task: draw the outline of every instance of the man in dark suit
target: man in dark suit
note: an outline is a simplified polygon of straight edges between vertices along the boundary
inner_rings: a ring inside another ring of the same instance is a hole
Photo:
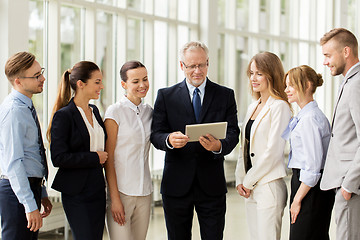
[[[191,239],[191,232],[194,207],[198,217],[202,239],[222,239],[225,222],[226,202],[226,182],[224,174],[224,156],[230,153],[238,143],[239,131],[237,117],[237,110],[233,90],[219,85],[210,81],[207,77],[209,59],[207,46],[200,42],[189,42],[182,47],[180,65],[185,75],[185,80],[169,88],[160,89],[154,106],[151,140],[155,147],[166,152],[161,191],[168,235],[169,240],[179,239],[183,240]],[[185,134],[185,125],[200,123],[225,122],[225,120],[228,124],[226,139],[219,140],[208,134],[200,138],[198,142],[188,142],[189,138]]]

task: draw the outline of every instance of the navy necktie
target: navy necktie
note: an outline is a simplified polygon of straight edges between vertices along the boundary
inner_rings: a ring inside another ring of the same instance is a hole
[[[40,146],[40,149],[39,149],[41,157],[42,164],[44,165],[45,169],[45,178],[47,181],[48,175],[48,169],[46,157],[45,150],[42,138],[41,130],[39,122],[36,111],[33,105],[31,108],[29,107],[30,111],[31,109],[32,116],[35,122],[38,129],[38,142]]]
[[[198,123],[199,123],[200,114],[201,110],[201,101],[199,93],[200,92],[198,88],[195,88],[193,95],[193,102],[192,100],[195,116],[197,124]]]

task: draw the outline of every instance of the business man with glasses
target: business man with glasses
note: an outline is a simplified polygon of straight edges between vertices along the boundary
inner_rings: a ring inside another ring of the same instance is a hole
[[[26,52],[19,52],[8,59],[5,66],[5,73],[13,88],[11,92],[5,99],[0,107],[0,167],[1,171],[0,182],[0,207],[2,239],[7,240],[30,240],[38,239],[38,231],[42,226],[42,219],[50,214],[52,205],[47,196],[46,190],[43,184],[45,176],[47,179],[48,171],[44,145],[42,139],[40,126],[36,112],[31,99],[33,95],[42,92],[45,79],[43,75],[44,70],[36,60],[33,54]],[[40,214],[41,204],[45,210]]]
[[[224,156],[230,153],[238,143],[239,131],[237,117],[237,109],[233,90],[219,85],[210,81],[207,76],[209,62],[208,57],[208,48],[202,42],[190,42],[185,44],[180,53],[181,57],[180,66],[184,73],[185,80],[171,87],[159,90],[154,107],[151,140],[155,147],[166,152],[161,191],[168,235],[168,239],[172,240],[177,239],[186,240],[191,239],[191,233],[194,208],[197,213],[202,240],[218,240],[223,239],[223,232],[225,223],[226,201],[226,182],[224,174]],[[228,127],[225,139],[219,140],[208,134],[199,138],[198,142],[188,142],[189,138],[185,134],[185,126],[189,124],[211,123],[213,122],[228,122]]]

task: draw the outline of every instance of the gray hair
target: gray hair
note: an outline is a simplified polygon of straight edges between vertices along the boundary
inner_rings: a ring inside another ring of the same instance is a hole
[[[180,53],[179,51],[181,61],[184,61],[185,56],[185,52],[200,48],[204,50],[207,55],[208,55],[209,50],[208,50],[207,46],[203,43],[199,41],[191,41],[187,43],[180,49]]]

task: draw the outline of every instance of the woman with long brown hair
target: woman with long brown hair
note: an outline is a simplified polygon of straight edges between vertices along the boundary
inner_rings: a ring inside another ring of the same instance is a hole
[[[250,234],[252,240],[279,240],[281,235],[281,228],[283,212],[286,205],[287,195],[287,189],[283,179],[286,175],[286,168],[284,160],[284,151],[285,141],[281,138],[281,134],[286,127],[291,116],[291,109],[284,92],[285,86],[283,82],[284,72],[281,61],[275,54],[268,52],[262,52],[254,56],[249,63],[247,72],[250,82],[251,90],[253,97],[258,100],[249,105],[243,125],[242,134],[242,151],[240,154],[236,170],[236,184],[239,194],[245,198],[246,209],[248,226]]]
[[[104,125],[98,110],[96,106],[88,103],[92,99],[98,99],[101,91],[103,88],[101,71],[95,63],[86,61],[82,61],[74,65],[74,67],[64,72],[60,85],[59,91],[53,111],[53,116],[48,129],[47,136],[51,143],[50,148],[52,161],[54,166],[59,168],[52,185],[54,189],[61,192],[62,201],[65,212],[71,228],[74,239],[98,240],[102,239],[105,220],[105,184],[102,165],[106,162],[108,154],[104,151],[106,134]],[[71,88],[75,94],[71,99]]]

